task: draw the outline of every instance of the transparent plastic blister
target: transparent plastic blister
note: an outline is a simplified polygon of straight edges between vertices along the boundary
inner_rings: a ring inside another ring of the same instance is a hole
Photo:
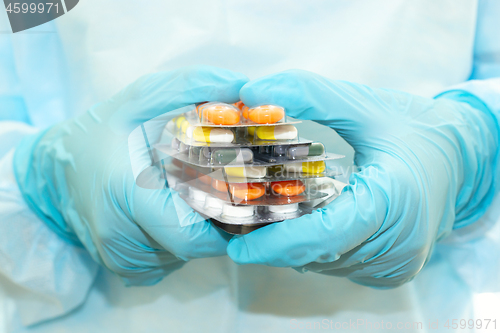
[[[316,190],[317,185],[303,178],[291,180],[266,182],[249,182],[233,183],[225,180],[221,180],[205,175],[201,176],[192,169],[185,167],[185,169],[168,173],[167,178],[172,189],[179,191],[183,189],[187,186],[187,195],[191,198],[205,198],[208,194],[225,202],[243,205],[285,205],[320,199],[326,196],[325,192]]]
[[[176,137],[182,142],[191,146],[196,145],[250,145],[275,144],[275,142],[299,142],[298,129],[293,125],[301,122],[285,116],[283,107],[268,105],[263,105],[248,109],[245,105],[242,111],[234,105],[217,102],[210,102],[196,106],[191,110],[171,119],[166,125],[163,142],[170,136]]]
[[[301,121],[292,120],[287,117],[284,107],[273,105],[260,105],[249,108],[241,102],[230,104],[219,102],[210,102],[198,104],[194,110],[197,120],[191,123],[194,125],[199,125],[213,127],[219,126],[224,127],[230,127],[267,126],[282,125],[294,123],[298,123]],[[192,115],[187,115],[190,119]]]
[[[305,180],[306,191],[317,192],[315,200],[311,197],[306,201],[282,200],[284,201],[274,203],[270,201],[262,202],[255,202],[251,204],[239,201],[233,201],[218,197],[212,193],[208,193],[192,185],[174,177],[168,181],[180,193],[180,197],[184,199],[191,207],[209,218],[211,218],[215,225],[230,233],[237,234],[244,234],[271,223],[297,218],[306,214],[310,214],[313,210],[323,202],[329,202],[337,197],[343,188],[343,184],[330,178],[322,178],[320,182],[316,180]]]
[[[283,126],[269,126],[247,127],[218,127],[196,126],[189,126],[172,132],[165,127],[164,138],[161,143],[166,143],[170,142],[169,137],[174,137],[184,143],[193,146],[228,147],[249,146],[306,143],[310,141],[302,139],[298,136],[298,130],[294,125],[288,124],[283,124]]]
[[[240,147],[212,147],[190,146],[185,144],[174,138],[170,146],[166,145],[157,145],[156,148],[164,153],[184,162],[197,166],[202,167],[243,166],[249,165],[260,166],[269,166],[281,164],[297,163],[334,160],[345,156],[326,152],[322,143],[315,142],[290,145],[260,146]]]
[[[338,170],[335,168],[330,168],[331,161],[297,162],[293,162],[286,164],[273,165],[269,166],[263,165],[233,166],[228,166],[212,168],[201,167],[187,163],[185,163],[181,160],[173,159],[172,163],[166,163],[164,166],[165,171],[175,175],[180,178],[185,179],[190,173],[196,178],[206,176],[219,180],[231,183],[246,183],[261,182],[280,181],[326,177],[334,177],[338,175]]]

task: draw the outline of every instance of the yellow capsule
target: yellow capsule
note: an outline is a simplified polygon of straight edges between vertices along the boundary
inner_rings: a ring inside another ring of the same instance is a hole
[[[315,161],[313,162],[307,162],[291,163],[285,164],[285,169],[290,172],[300,172],[310,174],[318,174],[322,173],[326,170],[326,166],[324,161]]]
[[[228,129],[209,127],[202,127],[199,126],[195,127],[191,127],[187,129],[187,136],[192,138],[196,141],[209,143],[213,142],[224,143],[229,143],[233,141],[234,135],[232,131]]]
[[[302,162],[302,172],[304,173],[313,174],[317,174],[325,172],[326,166],[324,161],[316,161],[314,162]]]
[[[190,125],[188,121],[186,120],[182,122],[181,125],[181,129],[182,133],[186,133],[187,129]]]
[[[256,128],[255,133],[258,138],[264,140],[291,140],[296,138],[298,133],[296,127],[292,125],[284,125],[282,126],[261,126]]]
[[[267,172],[267,168],[264,166],[253,166],[251,167],[224,167],[224,171],[228,176],[237,177],[260,178],[262,178],[266,176]]]
[[[180,116],[176,118],[175,123],[177,128],[180,129],[181,129],[182,123],[187,120],[186,119],[184,116]]]
[[[254,136],[255,131],[256,127],[255,126],[251,126],[247,128],[248,134],[252,136]]]

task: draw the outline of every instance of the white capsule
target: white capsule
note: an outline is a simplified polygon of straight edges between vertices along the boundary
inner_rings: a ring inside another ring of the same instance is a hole
[[[298,209],[298,203],[293,203],[295,204],[280,205],[276,205],[268,206],[269,211],[273,213],[279,213],[283,214],[286,213],[292,213],[297,211]]]
[[[214,143],[229,143],[233,141],[234,137],[234,133],[229,129],[209,127],[203,127],[198,126],[194,127],[189,127],[186,131],[186,135],[190,138],[194,139],[194,140],[199,142]]]
[[[264,140],[291,140],[296,138],[298,134],[296,127],[292,125],[284,125],[282,126],[261,126],[256,128],[255,133],[258,138]]]
[[[193,187],[190,187],[189,190],[189,198],[193,200],[198,201],[205,202],[205,200],[208,194],[205,192]]]
[[[215,197],[209,195],[209,196],[206,197],[204,208],[212,213],[218,215],[222,213],[222,209],[225,202]]]
[[[235,206],[231,204],[227,203],[223,205],[222,214],[223,216],[232,217],[237,217],[241,218],[246,217],[250,217],[254,215],[255,211],[255,206]]]
[[[169,121],[168,122],[166,126],[166,128],[169,132],[174,133],[175,133],[175,131],[176,125],[174,120],[175,118]]]
[[[179,179],[176,177],[172,176],[168,174],[167,175],[167,181],[169,188],[174,189],[175,189],[178,183],[179,183]]]

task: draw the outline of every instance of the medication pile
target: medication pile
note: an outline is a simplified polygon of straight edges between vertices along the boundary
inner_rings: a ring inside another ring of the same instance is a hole
[[[295,124],[301,122],[286,116],[285,108],[274,105],[262,105],[249,108],[241,102],[230,104],[218,102],[209,102],[194,106],[191,111],[185,112],[168,121],[162,133],[161,144],[155,147],[171,157],[171,163],[165,163],[164,168],[169,187],[179,192],[181,197],[194,209],[211,220],[217,226],[230,233],[237,234],[247,233],[269,224],[299,217],[330,201],[339,194],[339,188],[334,179],[335,173],[328,167],[328,163],[343,156],[325,152],[324,144],[299,137]]]

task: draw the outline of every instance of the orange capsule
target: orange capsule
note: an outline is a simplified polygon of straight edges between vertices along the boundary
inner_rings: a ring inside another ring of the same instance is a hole
[[[242,111],[242,116],[246,119],[248,119],[248,112],[249,108],[241,101],[238,102],[233,104],[236,107],[240,110]]]
[[[276,193],[285,196],[295,196],[300,194],[304,192],[305,190],[305,186],[302,181],[298,180],[293,180],[289,181],[284,181],[272,182],[271,185],[272,190]]]
[[[202,182],[208,185],[211,185],[212,183],[212,178],[210,176],[200,173],[198,175],[198,179]]]
[[[181,169],[182,169],[184,164],[179,160],[174,158],[172,162],[173,165]]]
[[[256,123],[263,124],[272,124],[277,122],[283,119],[285,115],[284,108],[278,106],[270,105],[263,105],[248,110],[248,119]]]
[[[244,106],[243,102],[242,101],[238,101],[238,102],[231,104],[233,105],[239,109],[242,110],[242,106]]]
[[[249,108],[246,106],[245,105],[242,109],[242,116],[246,119],[248,119],[248,112]]]
[[[199,104],[198,104],[195,109],[197,114],[199,115],[200,111],[207,102],[203,102]]]
[[[226,182],[213,178],[212,181],[212,187],[216,190],[222,192],[227,192],[228,188],[228,184]]]
[[[196,178],[198,173],[196,170],[186,165],[184,165],[184,169],[183,170],[185,175],[192,179]]]
[[[245,200],[253,200],[257,199],[261,197],[265,194],[265,188],[264,184],[260,183],[233,183],[229,185],[230,191],[234,197]]]
[[[215,104],[211,105],[208,105],[202,108],[201,111],[204,119],[205,119],[216,125],[232,125],[237,124],[240,120],[240,112],[234,107],[230,105],[224,104]]]

